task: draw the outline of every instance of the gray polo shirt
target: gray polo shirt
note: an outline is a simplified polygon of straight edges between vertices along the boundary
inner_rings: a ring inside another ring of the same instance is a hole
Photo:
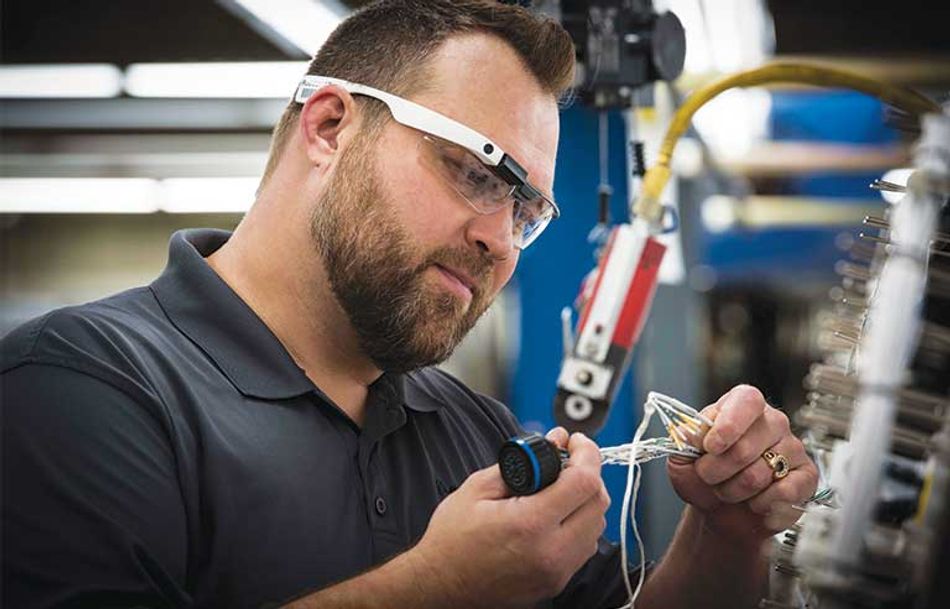
[[[277,604],[359,574],[412,546],[423,534],[435,506],[474,471],[494,463],[500,443],[521,430],[513,415],[500,402],[476,393],[446,373],[432,367],[403,375],[386,373],[370,387],[366,421],[361,430],[304,374],[270,330],[203,260],[229,238],[229,232],[191,229],[173,234],[167,268],[154,283],[95,302],[54,311],[13,331],[2,342],[2,397],[3,605],[11,607],[257,607]],[[623,596],[618,549],[605,542],[553,605],[585,608],[618,605]]]

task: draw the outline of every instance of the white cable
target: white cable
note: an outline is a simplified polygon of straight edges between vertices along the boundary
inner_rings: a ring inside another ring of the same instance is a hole
[[[627,480],[621,512],[621,567],[629,601],[617,609],[632,609],[642,587],[644,580],[645,553],[636,522],[635,504],[639,489],[642,471],[640,463],[636,459],[636,450],[656,410],[653,401],[647,400],[644,406],[644,416],[635,433],[629,449]],[[637,540],[640,558],[639,578],[636,590],[632,588],[627,567],[628,557],[626,538],[627,518],[630,518],[635,538]],[[633,512],[629,511],[633,502]]]

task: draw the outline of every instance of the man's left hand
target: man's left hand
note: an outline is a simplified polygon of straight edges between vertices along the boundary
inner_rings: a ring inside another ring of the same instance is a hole
[[[702,439],[703,456],[692,462],[671,458],[668,467],[673,487],[683,500],[691,504],[703,514],[708,528],[737,542],[757,543],[795,523],[803,512],[793,506],[804,502],[814,494],[818,479],[817,468],[808,456],[801,441],[792,434],[787,415],[767,404],[760,390],[747,385],[738,385],[701,412],[715,423]],[[768,450],[786,457],[790,471],[784,478],[777,478],[772,467],[762,455]]]

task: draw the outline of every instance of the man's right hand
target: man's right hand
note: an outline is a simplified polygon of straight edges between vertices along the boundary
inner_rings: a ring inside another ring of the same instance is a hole
[[[600,476],[601,460],[597,445],[582,434],[569,435],[561,427],[548,433],[548,438],[571,453],[569,462],[555,482],[534,495],[511,497],[497,465],[475,472],[437,507],[421,541],[408,554],[431,575],[434,595],[445,596],[446,606],[483,607],[522,607],[556,595],[564,588],[571,577],[597,550],[598,540],[605,527],[605,516],[610,500]]]

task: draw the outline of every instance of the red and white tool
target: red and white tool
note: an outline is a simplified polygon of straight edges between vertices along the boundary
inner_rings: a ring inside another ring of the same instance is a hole
[[[589,436],[595,435],[605,424],[609,409],[631,360],[632,349],[639,337],[648,314],[656,290],[658,273],[666,248],[651,235],[646,222],[636,219],[631,223],[620,224],[613,227],[595,273],[588,278],[581,295],[580,317],[575,334],[576,339],[565,354],[557,384],[557,392],[554,402],[554,416],[557,423],[572,432],[580,431]]]

